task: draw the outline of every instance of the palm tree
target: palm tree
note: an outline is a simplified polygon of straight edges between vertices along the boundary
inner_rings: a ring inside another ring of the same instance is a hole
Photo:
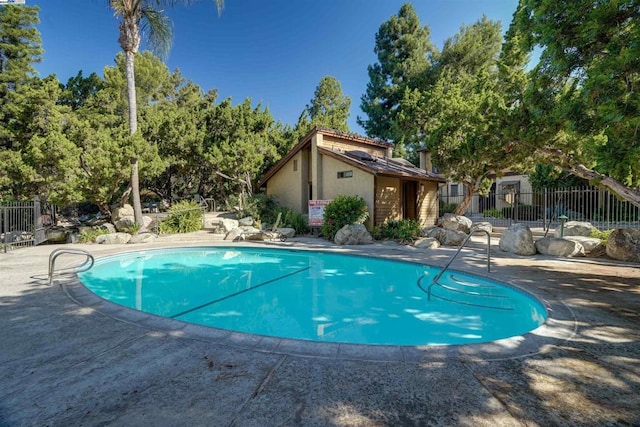
[[[172,39],[172,30],[169,19],[164,13],[163,7],[181,4],[187,5],[193,3],[193,0],[109,0],[110,7],[114,12],[114,16],[120,19],[119,26],[119,43],[126,55],[126,73],[129,114],[129,131],[131,136],[137,131],[137,110],[135,80],[134,59],[135,55],[138,51],[141,39],[141,29],[147,36],[149,45],[153,51],[163,58],[168,53]],[[131,162],[131,182],[130,186],[134,210],[135,220],[138,224],[143,225],[142,210],[140,199],[138,168],[138,157],[132,157]],[[224,6],[224,0],[215,0],[219,14]]]

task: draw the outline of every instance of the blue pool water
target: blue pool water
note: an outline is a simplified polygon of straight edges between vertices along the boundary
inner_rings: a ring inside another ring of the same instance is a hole
[[[112,302],[146,312],[187,322],[260,335],[329,342],[389,345],[443,345],[485,342],[523,334],[543,325],[547,311],[538,300],[520,290],[483,278],[454,271],[446,271],[436,285],[429,286],[440,269],[420,264],[319,252],[258,248],[200,247],[137,252],[99,259],[92,269],[78,275],[83,284],[94,293]]]

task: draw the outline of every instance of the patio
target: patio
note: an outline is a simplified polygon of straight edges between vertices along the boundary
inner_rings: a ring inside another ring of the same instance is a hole
[[[491,277],[523,287],[548,302],[552,315],[547,325],[524,337],[483,345],[424,348],[388,348],[323,344],[316,346],[293,341],[226,332],[142,314],[98,300],[69,277],[57,277],[54,287],[46,284],[48,254],[60,245],[37,246],[0,254],[0,426],[43,425],[171,425],[260,426],[292,425],[315,426],[455,425],[481,426],[510,425],[640,425],[640,269],[638,265],[585,258],[564,260],[541,256],[522,257],[502,255],[494,242]],[[317,239],[293,238],[286,242],[260,243],[291,247],[314,247],[443,265],[454,251],[453,247],[426,251],[391,244],[339,247]],[[230,244],[213,240],[209,233],[202,232],[186,237],[162,237],[152,245],[73,245],[100,256],[119,252],[163,247]],[[484,245],[477,241],[454,262],[452,268],[486,275]]]

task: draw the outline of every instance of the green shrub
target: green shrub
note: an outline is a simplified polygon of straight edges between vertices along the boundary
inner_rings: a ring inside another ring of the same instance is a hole
[[[491,208],[493,209],[488,209],[483,211],[483,217],[503,218],[505,218],[501,209]]]
[[[274,198],[263,193],[259,193],[243,199],[241,210],[239,197],[235,195],[229,196],[225,202],[226,210],[229,211],[237,211],[238,218],[251,217],[257,222],[273,223],[276,218],[278,210],[278,204]]]
[[[612,233],[614,231],[613,229],[604,231],[600,231],[596,228],[595,227],[591,229],[589,236],[590,237],[601,239],[603,244],[606,246],[609,237]]]
[[[290,209],[284,208],[280,208],[282,211],[282,226],[285,227],[293,228],[297,234],[305,234],[309,232],[308,219],[301,213]]]
[[[442,215],[446,213],[453,213],[459,205],[455,203],[440,203],[439,208],[440,215]]]
[[[369,215],[366,204],[363,198],[359,196],[346,196],[342,195],[337,197],[324,208],[323,223],[321,227],[321,232],[324,237],[329,240],[333,240],[337,231],[346,225],[357,224],[362,224],[367,219]]]
[[[92,228],[90,229],[84,229],[80,234],[79,239],[80,243],[94,243],[96,239],[99,235],[109,234],[111,232],[105,228]]]
[[[293,228],[297,234],[305,234],[309,232],[308,222],[305,216],[301,213],[286,207],[280,207],[276,206],[273,210],[267,211],[262,215],[266,222],[271,227],[277,219],[279,213],[281,216],[281,221],[279,227]]]
[[[373,234],[376,239],[391,239],[398,240],[402,242],[410,242],[415,240],[420,237],[421,229],[420,223],[418,221],[411,219],[404,219],[402,220],[391,220],[386,222],[379,227],[376,227]]]
[[[169,217],[161,222],[159,228],[160,233],[187,233],[197,231],[202,228],[203,212],[202,208],[194,201],[190,200],[187,200],[176,203],[168,209]]]
[[[128,233],[133,235],[137,235],[141,228],[141,225],[138,223],[134,223],[133,225],[125,230]]]

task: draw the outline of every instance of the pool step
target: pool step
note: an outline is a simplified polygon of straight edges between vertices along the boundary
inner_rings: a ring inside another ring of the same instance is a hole
[[[467,281],[452,274],[446,274],[440,278],[437,283],[429,283],[428,288],[419,282],[419,287],[429,295],[429,299],[434,298],[453,303],[491,309],[502,310],[514,310],[513,303],[508,296],[503,293],[500,287],[484,283],[474,283]],[[428,276],[425,276],[425,283],[430,282]]]

